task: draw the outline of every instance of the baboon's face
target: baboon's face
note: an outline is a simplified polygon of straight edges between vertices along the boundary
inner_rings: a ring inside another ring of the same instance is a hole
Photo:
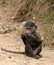
[[[34,30],[35,32],[35,28],[33,27],[26,27],[25,30],[26,33],[29,34],[31,34]]]

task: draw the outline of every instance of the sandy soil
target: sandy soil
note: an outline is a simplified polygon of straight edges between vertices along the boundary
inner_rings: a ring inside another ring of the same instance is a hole
[[[21,41],[20,36],[17,36],[15,32],[11,32],[13,33],[1,34],[0,35],[0,65],[54,65],[54,50],[50,50],[46,48],[43,48],[43,50],[41,54],[43,55],[43,57],[39,59],[36,59],[28,57],[25,55],[17,52],[24,52],[24,46],[22,40]],[[12,53],[10,52],[2,51],[1,48],[4,48],[8,50],[12,51]]]

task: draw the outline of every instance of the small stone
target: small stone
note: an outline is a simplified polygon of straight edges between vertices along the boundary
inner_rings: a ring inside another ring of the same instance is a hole
[[[5,33],[6,30],[2,27],[0,27],[0,33]]]
[[[36,18],[37,17],[33,17],[34,21]]]
[[[10,55],[9,58],[12,58]]]
[[[14,18],[13,16],[12,19]]]

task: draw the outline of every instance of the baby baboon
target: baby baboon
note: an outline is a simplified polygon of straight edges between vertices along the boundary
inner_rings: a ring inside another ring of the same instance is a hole
[[[25,47],[25,54],[28,56],[33,57],[37,59],[41,58],[40,57],[40,53],[42,49],[42,41],[39,34],[36,32],[37,27],[34,22],[30,21],[26,22],[24,26],[24,30],[21,36],[22,39],[24,43]]]

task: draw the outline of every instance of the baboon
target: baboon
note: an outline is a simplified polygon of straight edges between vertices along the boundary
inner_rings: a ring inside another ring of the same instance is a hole
[[[39,34],[36,32],[37,26],[34,22],[30,21],[29,21],[25,23],[23,33],[22,32],[21,37],[24,43],[25,47],[25,54],[30,57],[35,57],[33,58],[39,59],[40,57],[40,53],[42,49],[42,41]]]

